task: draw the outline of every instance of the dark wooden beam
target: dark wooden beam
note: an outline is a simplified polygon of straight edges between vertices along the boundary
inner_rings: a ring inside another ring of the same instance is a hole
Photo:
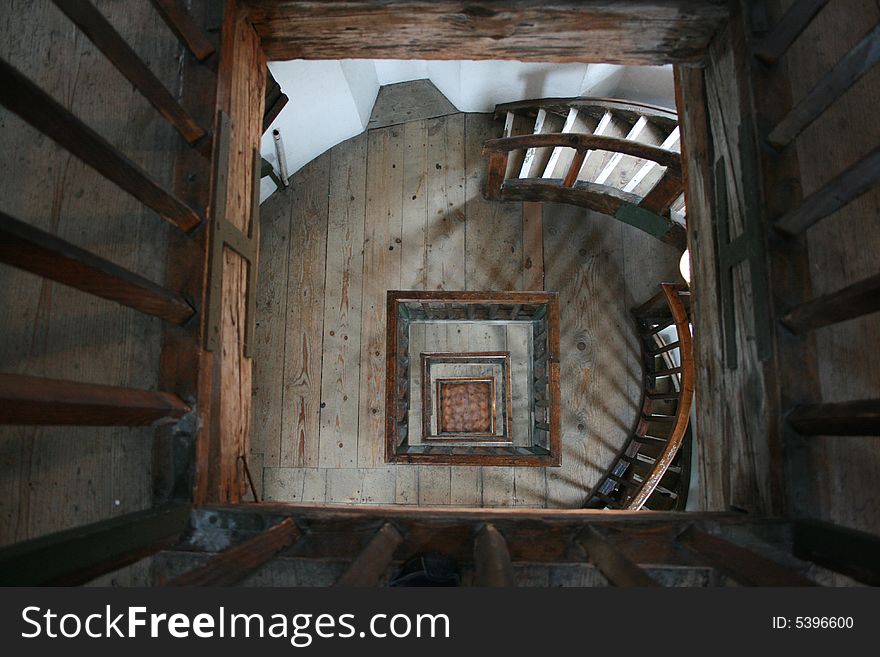
[[[814,224],[844,207],[880,182],[880,146],[804,199],[798,206],[776,219],[773,226],[785,235],[792,236],[802,233]]]
[[[788,416],[788,422],[795,430],[804,435],[859,436],[880,435],[880,399],[869,399],[845,402],[808,404],[795,407]]]
[[[613,545],[597,530],[592,525],[587,525],[579,535],[577,540],[584,549],[592,562],[613,586],[624,587],[654,587],[658,586],[657,582],[650,577],[639,567],[627,558],[617,547]]]
[[[781,321],[793,333],[798,334],[872,313],[880,311],[880,273],[834,292],[817,298],[797,306],[784,315]]]
[[[680,175],[671,170],[667,170],[661,178],[642,200],[639,204],[639,206],[659,215],[664,215],[669,211],[670,207],[679,197],[683,191],[683,183]]]
[[[209,38],[196,23],[192,16],[180,0],[151,0],[152,4],[171,30],[199,61],[204,61],[214,53],[215,49]]]
[[[4,60],[0,60],[0,103],[19,116],[32,126],[55,141],[98,172],[172,223],[187,232],[198,226],[201,220],[199,214],[175,196],[164,189],[148,174],[97,133],[49,96]]]
[[[264,532],[211,558],[206,565],[169,581],[166,586],[231,586],[236,584],[270,560],[278,553],[300,539],[301,533],[292,519],[287,518]]]
[[[160,550],[174,545],[188,526],[190,515],[190,505],[183,503],[173,503],[164,506],[129,514],[55,533],[9,546],[0,548],[0,585],[6,586],[79,585],[135,562]]]
[[[55,5],[73,22],[129,81],[180,134],[188,144],[193,145],[204,136],[205,132],[183,108],[111,24],[94,6],[89,0],[52,0]],[[210,156],[210,146],[203,152]]]
[[[804,130],[810,125],[835,101],[880,61],[880,24],[877,24],[843,57],[789,113],[768,135],[768,142],[777,149],[785,148]]]
[[[477,533],[474,542],[475,581],[477,586],[486,587],[514,587],[515,583],[512,564],[506,540],[502,534],[491,524],[485,524]]]
[[[162,421],[177,420],[191,410],[178,396],[168,393],[43,378],[25,375],[0,373],[0,424],[13,425],[72,425],[95,426],[132,426],[149,425]]]
[[[376,587],[390,565],[397,547],[403,542],[403,538],[399,531],[390,523],[386,522],[376,533],[336,583],[336,586],[345,587]]]
[[[514,59],[522,61],[633,64],[663,64],[699,61],[718,26],[727,18],[727,4],[716,0],[636,0],[625,2],[606,0],[586,2],[575,0],[484,2],[477,5],[453,0],[410,0],[375,3],[367,0],[328,3],[315,0],[248,0],[249,18],[260,37],[270,60],[305,58],[329,59],[352,58],[438,59]]]
[[[829,0],[798,0],[792,4],[780,20],[769,33],[762,38],[761,42],[754,50],[755,56],[768,65],[773,65],[783,56],[798,37],[809,25],[822,8],[827,4]]]
[[[815,586],[815,583],[793,570],[744,548],[695,528],[691,526],[677,537],[677,542],[691,551],[708,565],[744,586]]]
[[[0,261],[80,290],[116,302],[176,324],[184,325],[195,312],[184,298],[142,277],[56,237],[0,212]]]
[[[875,535],[824,522],[809,520],[794,521],[792,540],[792,550],[795,557],[813,562],[821,566],[846,575],[871,586],[880,586],[880,537]]]

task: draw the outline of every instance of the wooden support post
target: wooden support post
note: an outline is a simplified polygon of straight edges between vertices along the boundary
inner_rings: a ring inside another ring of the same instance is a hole
[[[788,329],[797,334],[880,311],[880,273],[835,292],[804,303],[788,312],[781,321]]]
[[[507,544],[501,533],[491,524],[485,524],[476,535],[474,545],[474,559],[476,571],[476,585],[483,587],[515,587],[513,569]]]
[[[610,544],[602,534],[592,526],[587,525],[579,535],[577,540],[584,549],[595,566],[613,586],[624,587],[658,587],[657,582],[650,577],[639,567],[622,554],[616,547]]]
[[[143,426],[163,421],[177,420],[191,410],[178,396],[168,393],[75,382],[12,374],[0,374],[0,424],[15,425]]]
[[[792,549],[795,557],[813,562],[821,566],[846,575],[871,586],[880,586],[880,537],[863,532],[827,523],[810,520],[794,521],[792,540]]]
[[[32,126],[58,143],[109,180],[183,230],[188,231],[199,225],[201,218],[198,213],[172,194],[164,189],[148,174],[114,147],[106,140],[58,103],[5,61],[0,60],[0,103],[19,116]]]
[[[804,435],[863,436],[880,436],[880,399],[871,399],[834,403],[805,404],[795,407],[788,416],[788,421],[792,428]]]
[[[402,543],[403,538],[399,531],[390,523],[386,522],[376,533],[335,584],[340,587],[372,587],[377,586],[381,578],[385,573],[393,558],[395,550]]]
[[[708,565],[744,586],[815,586],[815,583],[798,573],[773,561],[744,548],[690,526],[677,537],[676,541],[698,556]]]
[[[0,549],[0,586],[79,585],[135,562],[160,550],[174,545],[188,526],[191,506],[184,503],[173,503],[161,507],[128,514],[52,534],[9,546]]]
[[[581,150],[577,150],[566,173],[562,183],[563,187],[569,188],[573,187],[576,182],[586,156],[586,151]]]
[[[111,24],[94,6],[89,0],[53,0],[54,4],[73,22],[129,81],[180,134],[188,144],[193,145],[205,135],[205,131],[183,108]],[[210,155],[210,146],[206,145],[201,150],[206,156]]]
[[[184,298],[142,277],[60,239],[0,212],[0,261],[88,293],[116,302],[176,324],[184,324],[193,316],[194,310]]]
[[[754,55],[769,66],[777,62],[823,7],[827,4],[828,0],[798,0],[792,4],[776,26],[766,35],[755,49]]]
[[[151,0],[152,4],[171,30],[199,61],[204,61],[214,53],[215,49],[210,40],[197,24],[180,0]]]
[[[233,586],[270,560],[278,553],[300,539],[301,533],[292,519],[288,518],[250,539],[210,558],[207,564],[167,582],[167,586],[179,587],[184,586]]]
[[[508,152],[492,152],[489,156],[487,175],[484,191],[484,198],[494,200],[500,198],[501,188],[504,182],[508,156]]]
[[[843,57],[789,113],[768,135],[768,142],[774,147],[781,150],[787,146],[810,125],[835,101],[880,61],[880,23],[872,29]]]

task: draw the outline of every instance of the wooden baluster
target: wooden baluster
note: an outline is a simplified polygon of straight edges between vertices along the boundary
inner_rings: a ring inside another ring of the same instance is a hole
[[[57,7],[82,31],[107,58],[180,134],[192,146],[207,133],[189,115],[104,16],[87,0],[52,0]],[[206,157],[210,157],[210,145],[200,150]]]
[[[474,548],[475,576],[476,585],[483,587],[510,587],[515,586],[514,574],[507,543],[501,533],[492,524],[486,524],[480,529],[475,538]]]
[[[802,304],[789,311],[781,320],[784,325],[795,334],[801,334],[811,330],[880,311],[880,273],[830,294],[825,295]]]
[[[604,575],[611,585],[621,587],[654,587],[658,586],[657,582],[647,575],[644,571],[622,554],[618,548],[610,544],[605,537],[594,528],[588,525],[582,530],[577,539],[597,569]],[[599,495],[608,505],[617,504],[606,496]]]
[[[177,37],[199,61],[204,61],[214,53],[214,48],[211,42],[179,0],[150,0],[162,18]]]
[[[157,422],[177,420],[191,410],[178,396],[169,393],[42,378],[26,375],[0,374],[0,424],[25,425],[137,426],[151,425]]]
[[[0,212],[0,261],[80,290],[124,305],[179,325],[185,324],[194,314],[193,308],[179,295],[91,253]]]
[[[715,569],[731,578],[743,586],[815,586],[813,582],[795,571],[783,566],[752,551],[697,529],[691,526],[677,537],[676,541],[695,554]]]
[[[582,150],[577,150],[567,171],[562,183],[563,187],[570,188],[574,186],[577,181],[581,168],[583,165],[586,155],[586,151]]]
[[[165,585],[174,587],[189,586],[231,586],[238,583],[271,559],[278,553],[300,539],[301,533],[292,519],[288,518],[252,538],[211,557],[205,565],[171,580]]]
[[[504,182],[508,156],[508,152],[491,152],[489,156],[488,166],[484,194],[487,199],[496,199],[500,198],[501,192],[501,188]]]
[[[345,587],[373,587],[378,585],[380,578],[384,575],[392,561],[396,549],[403,542],[403,538],[399,531],[390,523],[386,522],[371,539],[350,565],[348,569],[336,583],[336,586]]]
[[[5,61],[0,60],[0,103],[93,168],[100,174],[183,230],[190,231],[200,224],[201,218],[197,212],[163,188],[149,175],[88,126],[76,117]]]
[[[788,416],[788,422],[798,432],[805,435],[864,436],[880,435],[880,399],[871,399],[832,403],[822,403],[797,406]]]
[[[177,543],[181,535],[189,525],[190,507],[188,503],[177,502],[152,509],[126,514],[102,521],[70,529],[0,548],[0,586],[75,586],[84,584],[101,575],[112,572]]]

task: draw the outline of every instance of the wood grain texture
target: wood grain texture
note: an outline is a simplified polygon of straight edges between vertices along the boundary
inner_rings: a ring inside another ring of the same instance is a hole
[[[0,431],[0,543],[9,543],[143,509],[151,505],[152,473],[152,428],[79,428],[3,427]],[[160,386],[157,374],[163,329],[161,321],[97,297],[71,292],[53,282],[4,266],[0,272],[0,305],[17,310],[4,316],[0,349],[1,371],[149,390]],[[4,109],[0,114],[0,174],[5,188],[3,212],[164,286],[168,227],[156,214]],[[0,54],[169,190],[173,187],[175,150],[184,146],[177,135],[86,38],[77,34],[66,17],[48,3],[14,2],[4,4]],[[176,88],[179,71],[174,37],[146,3],[125,7],[113,2],[95,2],[98,7],[169,88]],[[105,582],[148,585],[148,570],[141,563],[106,578]]]
[[[357,465],[357,455],[361,338],[361,307],[363,259],[365,193],[367,135],[362,135],[340,145],[330,153],[330,170],[326,270],[324,285],[323,355],[321,381],[320,442],[318,463],[323,467],[352,467]]]
[[[291,181],[292,195],[286,308],[282,414],[280,442],[280,465],[286,467],[305,466],[316,467],[319,461],[319,448],[323,337],[325,262],[327,246],[330,158],[326,153],[303,168],[302,175]]]
[[[548,3],[528,1],[490,5],[476,9],[457,1],[431,2],[414,0],[376,5],[363,0],[329,4],[305,0],[268,1],[250,0],[251,16],[270,57],[276,59],[319,58],[512,59],[543,62],[602,62],[624,64],[659,64],[698,60],[718,25],[726,17],[727,9],[719,2],[655,1],[581,3],[563,0]]]
[[[457,113],[456,109],[450,102],[433,84],[430,80],[424,79],[381,86],[366,129],[373,129],[438,117]]]

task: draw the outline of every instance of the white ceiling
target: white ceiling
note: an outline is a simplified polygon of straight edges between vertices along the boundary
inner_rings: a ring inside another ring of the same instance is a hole
[[[549,64],[506,61],[347,60],[295,60],[269,63],[270,71],[290,100],[261,140],[261,154],[278,169],[271,129],[278,129],[282,136],[290,176],[332,146],[360,133],[366,128],[380,86],[419,79],[429,79],[460,112],[491,112],[496,104],[537,98],[583,96],[620,98],[674,108],[674,87],[671,67],[631,67],[606,64]],[[274,191],[276,185],[264,177],[261,188],[261,202]]]

